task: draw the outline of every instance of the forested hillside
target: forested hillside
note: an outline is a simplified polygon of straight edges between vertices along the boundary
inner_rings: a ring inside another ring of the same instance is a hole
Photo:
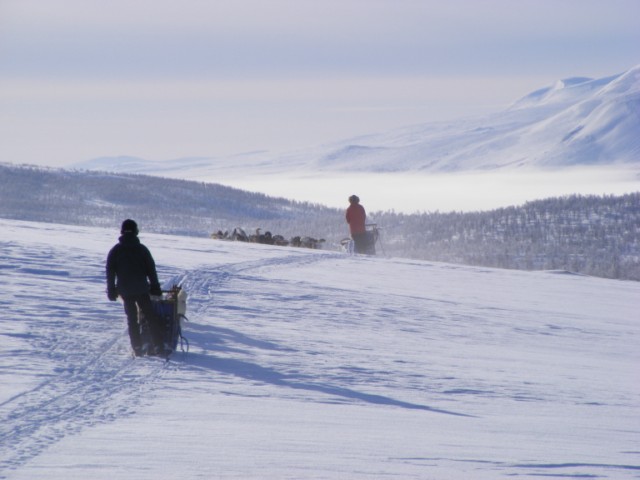
[[[315,233],[295,233],[294,227],[300,219],[336,215],[338,211],[311,204],[292,201],[244,191],[216,184],[172,179],[143,175],[77,171],[5,165],[0,164],[0,216],[6,218],[91,226],[118,227],[123,218],[136,218],[143,231],[160,233],[205,236],[218,229],[239,226],[251,228],[267,225],[271,228],[281,229],[292,235],[310,235]]]
[[[385,231],[385,247],[389,253],[395,255],[401,252],[403,256],[475,265],[532,270],[565,270],[603,277],[640,280],[640,192],[621,196],[572,196],[529,202],[522,206],[475,213],[433,213],[408,217],[382,213],[377,216],[379,223],[388,227]]]
[[[382,229],[377,252],[392,256],[504,268],[562,270],[611,278],[640,280],[640,192],[621,196],[574,196],[534,201],[521,206],[476,213],[430,213],[407,215],[390,212],[370,212],[369,217]],[[219,230],[231,230],[239,225],[249,233],[257,228],[290,238],[294,236],[308,236],[326,239],[324,249],[338,249],[340,242],[347,234],[342,211],[309,203],[291,201],[213,184],[136,175],[58,170],[0,164],[0,217],[45,222],[118,228],[123,219],[129,217],[136,219],[144,232],[207,236]]]

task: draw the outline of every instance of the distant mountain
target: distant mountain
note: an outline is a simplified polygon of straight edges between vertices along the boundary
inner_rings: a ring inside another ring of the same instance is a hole
[[[519,168],[560,168],[579,165],[640,165],[640,65],[624,73],[600,79],[579,77],[565,79],[526,95],[507,109],[488,116],[464,119],[453,122],[433,123],[396,130],[385,134],[370,135],[281,155],[264,152],[252,152],[231,157],[209,158],[184,158],[159,162],[153,162],[133,157],[106,157],[74,165],[75,168],[133,173],[141,173],[191,179],[222,179],[240,175],[318,172],[448,172]]]
[[[383,135],[376,135],[345,142],[328,149],[314,159],[315,166],[321,170],[334,169],[348,171],[414,171],[437,172],[484,170],[511,167],[553,168],[583,165],[640,164],[640,65],[621,75],[599,79],[575,78],[567,79],[523,97],[506,110],[489,116],[441,124],[431,124],[409,128]]]

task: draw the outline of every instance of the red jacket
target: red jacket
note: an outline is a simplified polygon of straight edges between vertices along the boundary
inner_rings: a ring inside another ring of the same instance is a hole
[[[346,211],[345,217],[346,221],[349,225],[351,235],[363,233],[366,231],[365,225],[366,221],[366,213],[364,208],[361,204],[354,203],[349,206]]]

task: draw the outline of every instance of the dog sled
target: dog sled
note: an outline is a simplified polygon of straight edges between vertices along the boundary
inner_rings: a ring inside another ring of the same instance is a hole
[[[164,347],[164,352],[167,356],[176,351],[179,345],[182,352],[188,352],[189,346],[188,340],[182,335],[182,321],[187,320],[186,313],[186,304],[187,294],[185,290],[178,286],[174,286],[169,290],[162,290],[162,296],[152,296],[151,299],[155,315],[158,317],[162,327]],[[148,323],[142,311],[138,309],[138,316],[141,332],[141,336],[142,344],[149,346],[149,350],[153,343],[149,329]],[[143,354],[152,354],[148,351]]]
[[[363,238],[363,244],[360,252],[356,252],[355,241],[351,238],[346,238],[341,241],[342,248],[348,253],[351,254],[359,253],[367,255],[376,255],[376,250],[375,246],[379,239],[380,234],[379,229],[375,223],[365,225],[366,231]]]

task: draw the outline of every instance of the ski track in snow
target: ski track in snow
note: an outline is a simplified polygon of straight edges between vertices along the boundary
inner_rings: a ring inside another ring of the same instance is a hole
[[[469,291],[463,302],[454,295],[465,287],[419,294],[394,287],[387,278],[357,286],[342,262],[358,262],[358,270],[381,274],[380,259],[354,258],[341,254],[290,249],[251,249],[227,262],[210,265],[199,261],[180,269],[179,250],[168,237],[155,236],[160,244],[156,261],[170,251],[174,261],[157,262],[166,287],[179,282],[189,293],[189,321],[183,326],[191,347],[188,355],[175,354],[173,360],[135,359],[130,355],[122,305],[105,301],[103,265],[107,248],[70,251],[68,246],[42,242],[3,242],[0,257],[0,290],[10,295],[0,297],[7,354],[0,368],[0,378],[24,371],[21,381],[0,394],[0,478],[6,478],[59,442],[86,429],[135,415],[163,391],[194,386],[228,398],[293,401],[306,405],[360,405],[411,412],[462,422],[479,422],[492,430],[507,429],[524,404],[587,416],[603,411],[632,411],[637,402],[634,390],[622,390],[616,377],[593,386],[585,370],[616,368],[615,348],[627,333],[625,323],[602,325],[586,316],[573,318],[570,309],[554,320],[545,320],[551,299],[520,307],[516,298],[496,304],[483,298],[483,292]],[[640,478],[640,466],[633,463],[640,453],[631,446],[615,453],[618,463],[555,455],[546,457],[526,456],[530,461],[510,461],[498,451],[487,450],[484,457],[440,455],[402,456],[387,451],[387,464],[412,472],[437,467],[452,471],[473,469],[498,476]],[[510,285],[507,274],[469,267],[405,261],[394,264],[395,274],[429,268],[429,276],[464,281],[471,275]],[[608,442],[606,421],[595,418],[590,432]],[[353,472],[352,478],[374,478],[363,464],[361,473]],[[619,435],[635,439],[634,427],[624,431],[618,422]],[[338,269],[346,278],[331,278],[331,270]],[[318,283],[310,274],[328,276]],[[496,421],[500,409],[508,420]],[[327,469],[321,478],[336,478]],[[551,427],[540,425],[541,437]],[[566,428],[576,428],[570,417]],[[154,241],[146,242],[155,254]],[[612,365],[598,364],[604,358]],[[575,359],[565,351],[575,351]]]

